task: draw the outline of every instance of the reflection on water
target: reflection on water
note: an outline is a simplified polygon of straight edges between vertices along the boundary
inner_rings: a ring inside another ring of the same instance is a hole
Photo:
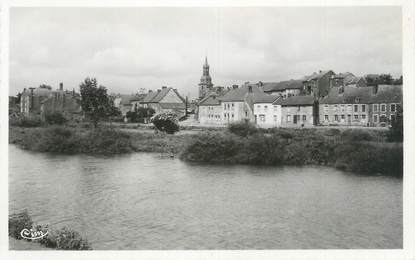
[[[37,223],[49,224],[54,227],[68,226],[81,232],[91,242],[94,249],[291,249],[328,248],[402,248],[402,180],[388,177],[369,177],[346,174],[331,168],[319,167],[278,167],[224,166],[187,164],[176,159],[162,159],[156,154],[140,153],[120,156],[102,157],[81,155],[71,156],[34,153],[9,146],[9,206],[11,213],[27,208]]]

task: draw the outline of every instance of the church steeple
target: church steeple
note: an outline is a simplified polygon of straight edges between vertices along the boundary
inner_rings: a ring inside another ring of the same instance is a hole
[[[209,66],[207,58],[207,56],[205,56],[205,62],[203,66],[203,72],[202,76],[200,80],[199,87],[199,99],[202,99],[206,94],[213,86],[211,78],[209,74]]]

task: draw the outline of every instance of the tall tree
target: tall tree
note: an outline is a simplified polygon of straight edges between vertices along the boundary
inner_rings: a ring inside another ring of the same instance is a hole
[[[114,106],[113,100],[109,96],[107,93],[107,89],[103,86],[98,86],[97,80],[94,78],[86,78],[80,85],[81,100],[81,104],[82,110],[84,114],[94,125],[94,127],[97,127],[100,121],[108,119],[111,116],[113,116],[119,112]]]

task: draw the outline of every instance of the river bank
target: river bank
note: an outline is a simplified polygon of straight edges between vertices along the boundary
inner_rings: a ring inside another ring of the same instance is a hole
[[[230,129],[198,131],[193,134],[169,135],[161,133],[132,131],[127,131],[116,128],[103,128],[96,129],[53,127],[41,128],[31,128],[11,127],[9,133],[9,143],[15,144],[24,149],[42,152],[67,153],[72,154],[82,153],[89,154],[118,154],[136,152],[152,152],[163,153],[173,156],[179,156],[182,161],[204,163],[266,165],[291,165],[295,166],[310,165],[332,166],[342,170],[372,175],[387,175],[401,177],[403,172],[403,143],[390,143],[386,141],[386,133],[382,131],[355,129],[340,130],[336,129],[274,129],[260,130],[252,129],[247,132],[242,128],[233,133]]]

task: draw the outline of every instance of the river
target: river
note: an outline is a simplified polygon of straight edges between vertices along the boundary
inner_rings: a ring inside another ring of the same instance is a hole
[[[35,222],[57,228],[67,226],[78,231],[89,240],[94,249],[292,249],[361,248],[402,248],[402,179],[378,176],[361,176],[326,167],[266,167],[235,165],[231,166],[217,165],[189,164],[176,159],[161,158],[159,154],[139,153],[116,156],[60,155],[24,151],[10,144],[9,149],[9,211],[15,213],[27,208]]]

